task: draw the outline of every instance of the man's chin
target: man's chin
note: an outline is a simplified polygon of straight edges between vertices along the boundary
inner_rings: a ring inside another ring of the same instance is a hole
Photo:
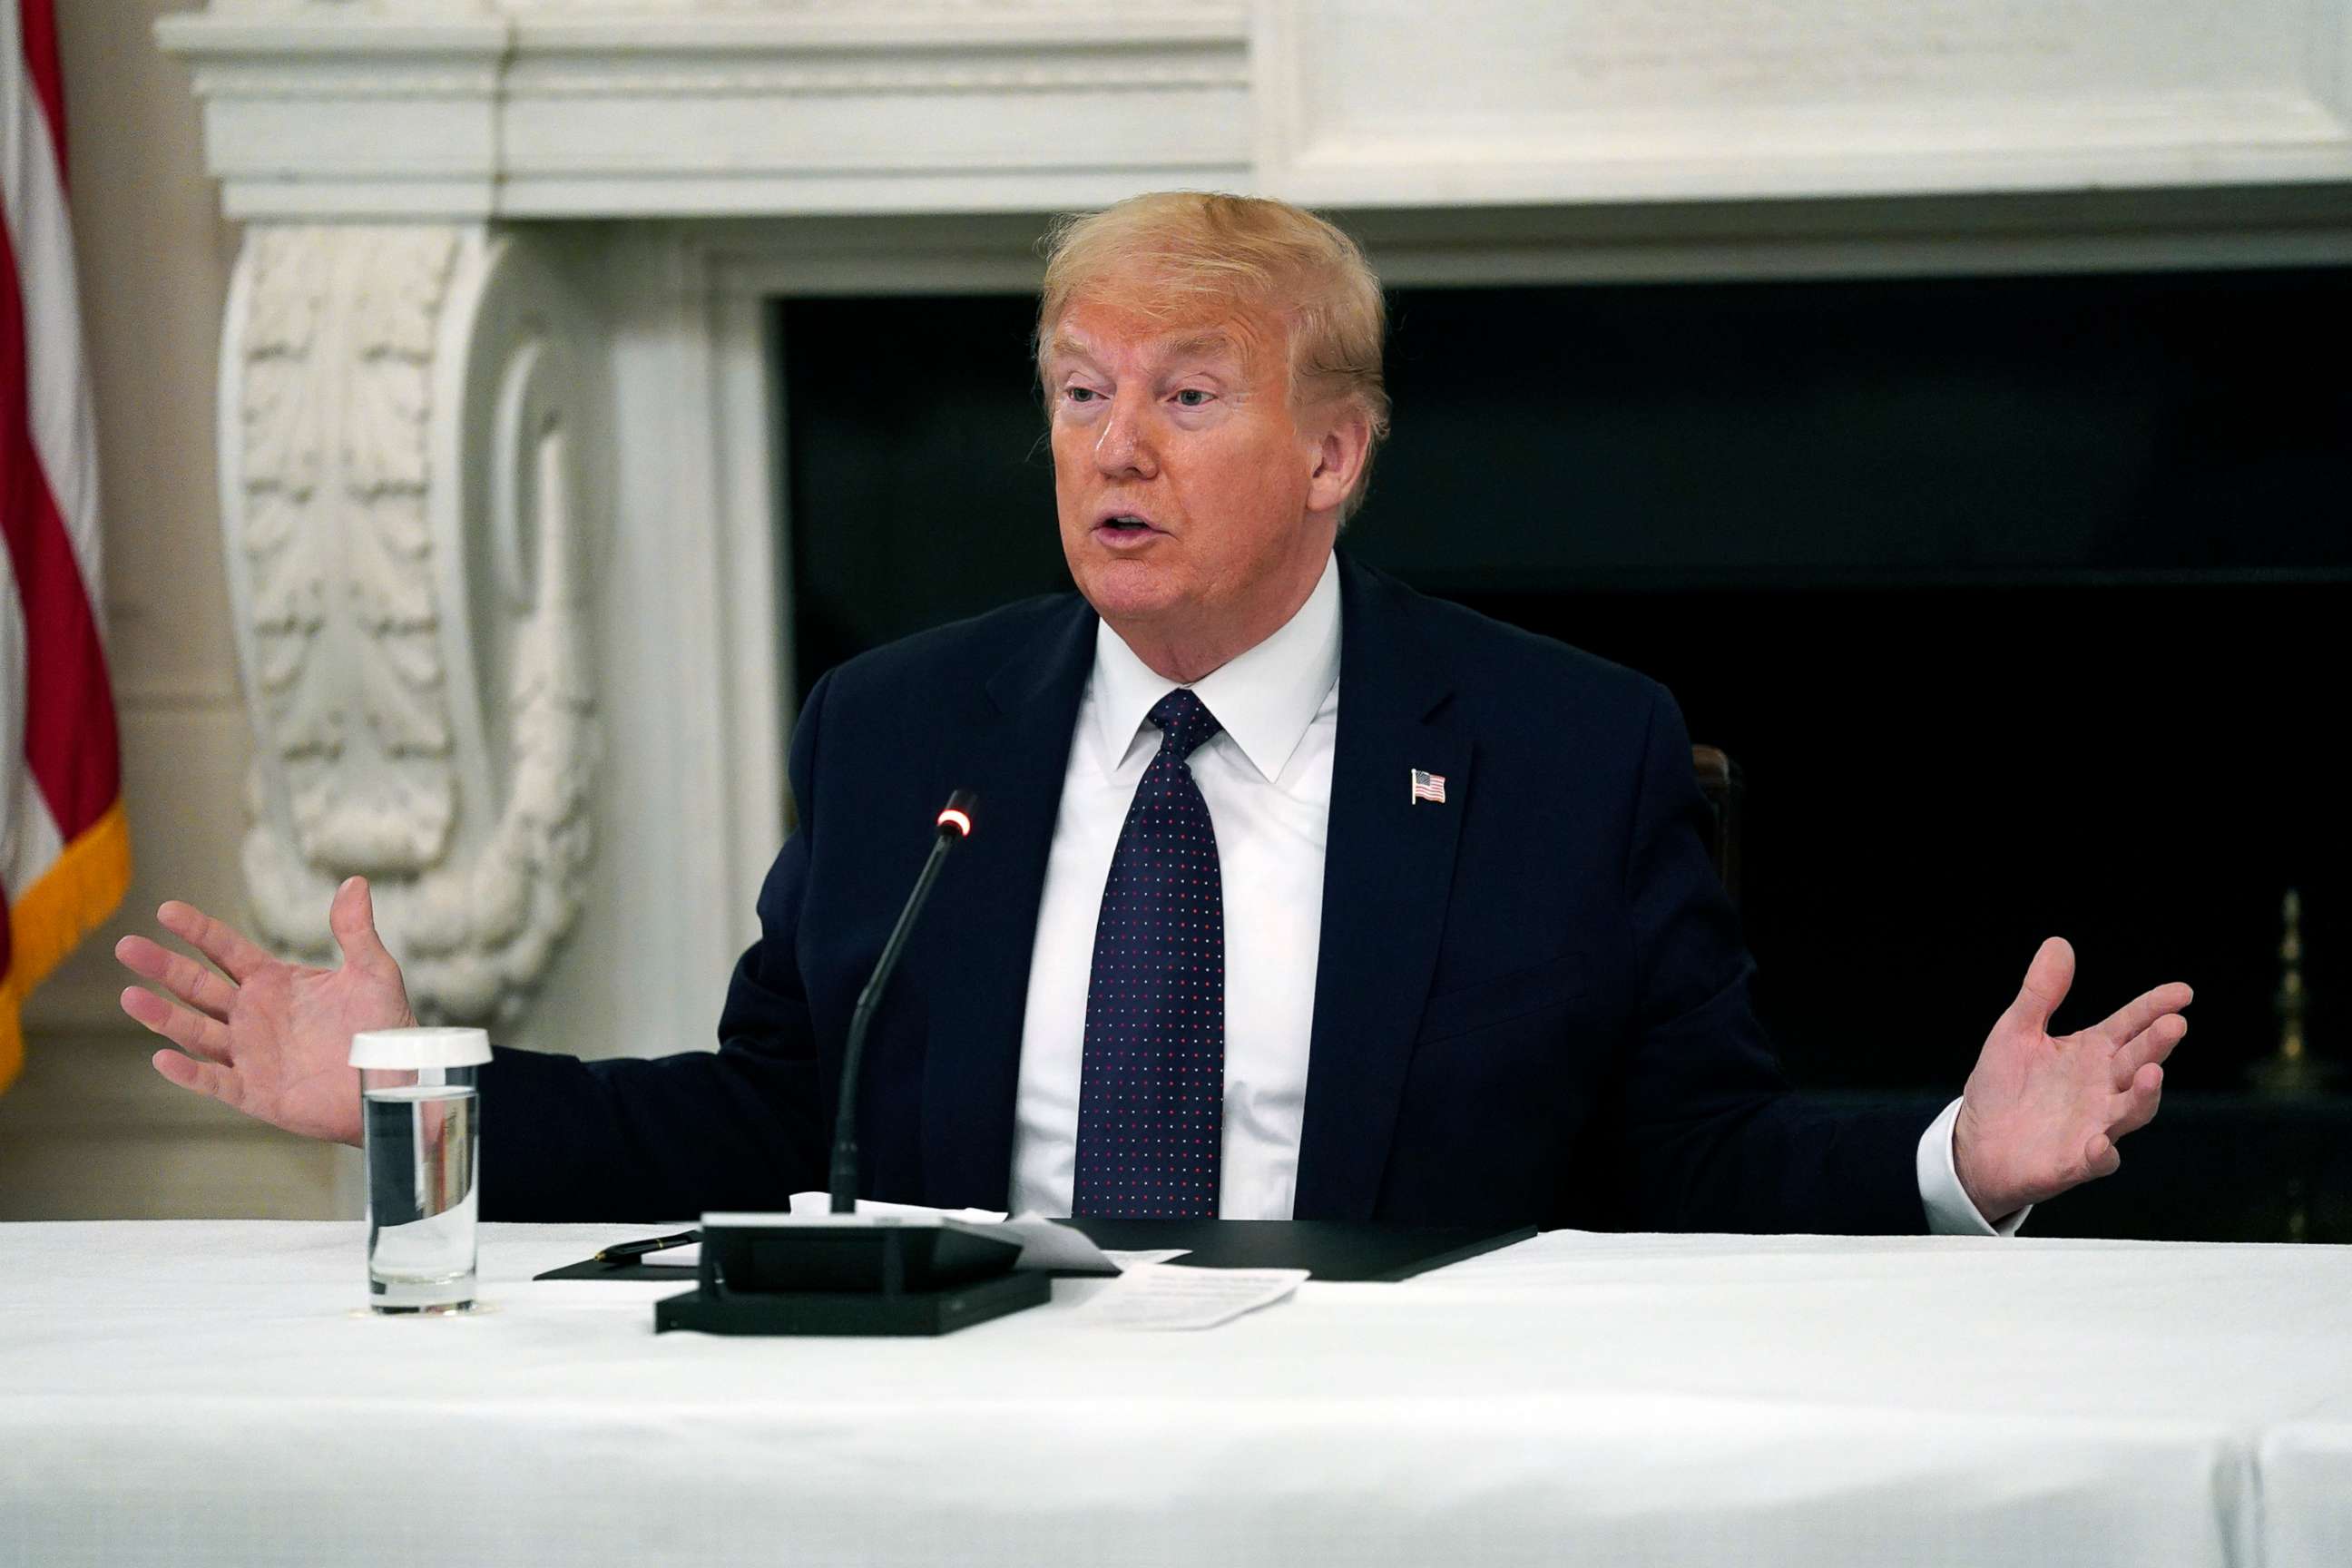
[[[1096,559],[1074,574],[1081,594],[1103,618],[1115,622],[1153,619],[1177,609],[1184,600],[1177,574],[1162,563],[1139,559]]]

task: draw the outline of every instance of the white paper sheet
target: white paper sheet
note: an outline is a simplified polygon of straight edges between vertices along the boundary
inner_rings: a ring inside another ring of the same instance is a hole
[[[1151,1331],[1194,1330],[1213,1327],[1290,1296],[1309,1273],[1302,1269],[1215,1269],[1153,1264],[1129,1269],[1072,1315],[1088,1326]]]
[[[1126,1250],[1106,1249],[1104,1255],[1123,1272],[1134,1268],[1170,1261],[1191,1254],[1189,1249],[1176,1248],[1142,1250]]]
[[[1006,1223],[1004,1229],[1023,1241],[1024,1249],[1014,1267],[1019,1270],[1110,1276],[1118,1273],[1118,1265],[1081,1231],[1055,1220],[1033,1216]]]
[[[1161,1263],[1190,1255],[1188,1249],[1169,1248],[1146,1250],[1103,1250],[1098,1253],[1113,1268],[1122,1271],[1138,1267]],[[687,1244],[644,1256],[639,1261],[643,1264],[699,1270],[700,1244]],[[1017,1268],[1074,1268],[1077,1265],[1032,1261],[1032,1253],[1026,1247]]]
[[[945,1217],[984,1224],[1005,1221],[1007,1213],[972,1208],[945,1209],[859,1198],[855,1207],[858,1215]],[[830,1211],[831,1200],[827,1193],[805,1192],[793,1194],[790,1200],[790,1212],[795,1215],[825,1214]]]
[[[1003,1215],[978,1210],[946,1211],[861,1199],[859,1213],[907,1216],[936,1215],[985,1224],[1001,1223],[1024,1241],[1024,1250],[1016,1265],[1018,1269],[1109,1275],[1137,1267],[1159,1264],[1188,1254],[1185,1248],[1106,1252],[1076,1228],[1042,1216],[1025,1216],[1018,1221],[1005,1221]],[[644,1255],[638,1262],[649,1266],[699,1269],[700,1244],[687,1244]],[[824,1213],[828,1201],[822,1194],[795,1194],[791,1212],[796,1215]]]

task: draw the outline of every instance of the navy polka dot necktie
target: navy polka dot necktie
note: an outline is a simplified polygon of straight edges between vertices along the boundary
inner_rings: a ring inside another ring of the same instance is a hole
[[[1224,1053],[1223,929],[1220,865],[1211,817],[1186,759],[1222,727],[1192,692],[1180,688],[1159,700],[1148,716],[1164,736],[1139,786],[1116,847],[1098,918],[1085,1029],[1072,1215],[1078,1216],[1214,1218],[1218,1209]]]

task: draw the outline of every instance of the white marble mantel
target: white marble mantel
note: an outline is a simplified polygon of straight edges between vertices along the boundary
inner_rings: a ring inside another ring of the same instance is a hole
[[[783,817],[781,755],[790,720],[771,300],[784,295],[1028,289],[1041,216],[1174,184],[1256,190],[1342,211],[1391,279],[1453,282],[2352,261],[2352,0],[1207,0],[1192,5],[1010,0],[218,0],[161,24],[160,45],[189,66],[226,210],[247,224],[222,342],[222,521],[257,758],[244,861],[253,919],[283,949],[325,951],[325,899],[341,875],[367,871],[420,1002],[441,1017],[497,1020],[511,1040],[591,1054],[647,1054],[705,1042]]]
[[[2352,178],[2352,16],[2341,0],[1205,0],[1189,5],[1023,0],[219,0],[161,26],[163,46],[190,63],[206,113],[207,153],[232,216],[486,218],[1051,210],[1104,201],[1144,184],[1248,185],[1313,204],[1356,207],[1796,197],[2340,182]]]

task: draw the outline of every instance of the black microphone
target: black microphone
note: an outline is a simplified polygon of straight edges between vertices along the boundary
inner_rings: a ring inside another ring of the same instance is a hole
[[[830,1177],[830,1210],[838,1215],[856,1213],[858,1154],[855,1136],[855,1117],[864,1045],[870,1020],[950,849],[971,833],[977,797],[971,790],[955,789],[936,819],[937,837],[908,900],[854,1009],[844,1052]]]
[[[852,1014],[843,1056],[827,1214],[804,1215],[706,1211],[699,1227],[703,1238],[698,1289],[656,1303],[656,1331],[684,1330],[726,1334],[935,1335],[974,1325],[1050,1300],[1051,1278],[1045,1270],[1016,1271],[1024,1243],[1009,1226],[978,1225],[945,1215],[857,1215],[856,1103],[866,1029],[951,847],[972,831],[975,794],[957,789],[937,817],[937,839]]]

